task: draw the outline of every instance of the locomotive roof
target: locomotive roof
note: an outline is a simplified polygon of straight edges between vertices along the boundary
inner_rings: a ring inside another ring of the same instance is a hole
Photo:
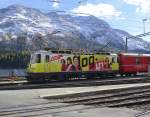
[[[72,54],[85,55],[93,55],[97,54],[106,55],[118,55],[116,53],[102,52],[85,52],[73,51],[70,49],[66,49],[64,50],[40,50],[35,52],[35,54]]]
[[[38,50],[40,51],[36,51],[35,54],[46,53],[52,54],[52,52],[50,51]]]

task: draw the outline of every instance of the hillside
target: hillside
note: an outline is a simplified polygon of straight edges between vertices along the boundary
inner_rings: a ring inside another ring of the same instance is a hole
[[[42,49],[46,47],[56,47],[75,48],[79,48],[100,49],[105,48],[105,45],[108,45],[109,48],[117,50],[124,50],[125,45],[125,41],[123,37],[131,35],[130,34],[122,30],[110,28],[112,27],[105,21],[93,16],[80,16],[68,14],[63,13],[59,12],[42,13],[42,12],[36,9],[26,7],[18,5],[13,5],[6,8],[0,10],[0,49],[11,50],[35,50]],[[139,38],[134,38],[129,40],[129,50],[134,51],[138,50],[143,51],[150,51],[150,43],[143,40]]]

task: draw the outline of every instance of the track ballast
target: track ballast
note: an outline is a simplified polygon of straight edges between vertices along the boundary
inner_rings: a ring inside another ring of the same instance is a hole
[[[79,87],[96,86],[107,85],[124,84],[141,83],[146,83],[150,82],[150,79],[148,77],[142,76],[137,76],[139,77],[136,77],[132,78],[134,77],[122,78],[124,77],[120,78],[114,78],[98,79],[87,80],[85,79],[76,80],[64,81],[53,81],[45,83],[36,83],[34,84],[26,82],[22,83],[17,82],[13,83],[3,83],[5,84],[1,83],[0,86],[0,90],[17,90],[28,89],[32,89],[49,88],[55,88],[72,87]]]

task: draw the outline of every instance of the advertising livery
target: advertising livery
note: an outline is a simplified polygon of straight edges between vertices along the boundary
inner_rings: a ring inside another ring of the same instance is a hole
[[[48,61],[50,62],[54,62],[53,61],[60,63],[61,71],[68,71],[66,72],[73,71],[106,71],[117,70],[118,68],[116,58],[108,55],[100,55],[96,54],[98,55],[61,55],[62,56],[60,58],[56,56],[60,56],[60,55],[56,55],[55,57],[54,58],[56,57],[57,59],[53,60]]]
[[[115,71],[118,71],[119,67],[117,60],[117,55],[115,54],[77,54],[69,53],[71,54],[63,53],[53,53],[50,51],[39,51],[33,54],[32,54],[30,63],[28,69],[28,75],[31,77],[36,76],[48,77],[46,78],[51,79],[52,75],[54,78],[54,74],[57,77],[61,75],[69,75],[67,74],[75,75],[73,74],[78,75],[79,72],[80,74],[80,76],[95,73],[111,73]]]

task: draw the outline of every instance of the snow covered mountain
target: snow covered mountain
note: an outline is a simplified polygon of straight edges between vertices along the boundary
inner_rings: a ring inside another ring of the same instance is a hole
[[[11,32],[13,35],[17,35],[23,32],[27,32],[27,31],[32,34],[33,33],[37,32],[46,33],[51,30],[52,24],[51,26],[50,20],[46,15],[35,9],[28,8],[23,6],[15,5],[2,9],[0,9],[0,32],[3,33]]]
[[[103,20],[97,18],[93,16],[83,16],[71,15],[59,12],[42,13],[42,12],[36,9],[30,8],[23,6],[17,5],[13,5],[3,9],[0,9],[0,45],[5,45],[10,46],[13,48],[15,48],[11,46],[16,46],[16,45],[20,48],[20,44],[25,45],[30,49],[41,49],[45,47],[54,47],[83,48],[91,48],[89,49],[97,48],[101,49],[107,45],[112,48],[123,50],[125,46],[125,41],[123,37],[131,35],[124,31],[116,29],[111,28],[109,24]],[[134,38],[129,40],[129,50],[141,50],[150,51],[150,43],[143,40],[139,38]]]

